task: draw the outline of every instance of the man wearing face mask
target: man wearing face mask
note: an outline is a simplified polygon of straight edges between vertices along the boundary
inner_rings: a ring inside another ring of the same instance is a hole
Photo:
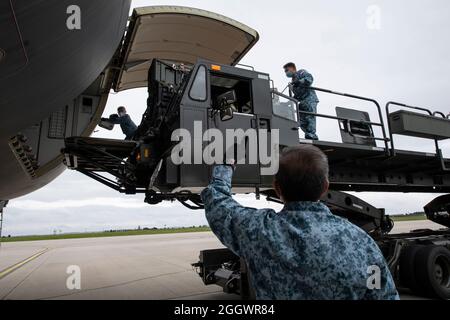
[[[305,70],[301,70],[297,71],[297,66],[291,62],[283,66],[287,77],[292,79],[292,90],[294,94],[294,98],[299,101],[299,109],[302,111],[317,113],[317,106],[319,101],[315,91],[306,87],[311,86],[314,80],[312,75]],[[311,115],[300,114],[300,127],[305,134],[305,139],[318,140],[318,137],[316,133],[316,117]]]
[[[137,129],[137,128],[136,124],[132,121],[131,117],[128,115],[125,107],[122,106],[118,108],[118,114],[114,114],[109,117],[109,121],[113,123],[114,124],[120,124],[122,131],[125,135],[126,136],[125,140],[132,140]]]

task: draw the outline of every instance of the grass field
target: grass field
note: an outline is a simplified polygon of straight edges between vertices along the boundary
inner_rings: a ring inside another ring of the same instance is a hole
[[[192,227],[188,228],[160,229],[141,230],[137,230],[106,232],[79,233],[69,234],[45,235],[36,235],[12,237],[3,237],[1,242],[9,242],[32,241],[48,240],[69,239],[95,238],[102,237],[112,237],[129,236],[146,235],[165,234],[182,233],[205,232],[212,231],[207,227]],[[390,216],[395,222],[418,221],[426,220],[426,216],[418,214],[416,215],[394,215]]]
[[[400,222],[405,221],[403,222],[410,221],[420,221],[427,220],[427,219],[424,213],[423,215],[393,215],[389,216],[395,221],[393,222]]]
[[[211,230],[207,227],[192,227],[190,228],[159,229],[141,230],[120,231],[108,232],[78,233],[72,234],[45,235],[33,236],[4,237],[2,238],[2,242],[8,242],[31,241],[48,240],[71,239],[93,238],[106,237],[133,236],[142,235],[168,234],[179,233],[206,232]]]

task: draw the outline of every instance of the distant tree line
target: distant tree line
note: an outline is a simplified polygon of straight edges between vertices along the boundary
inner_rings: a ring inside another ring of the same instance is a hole
[[[147,227],[141,228],[143,227],[139,226],[135,229],[114,229],[106,230],[103,232],[111,233],[120,232],[124,232],[143,231],[153,231],[162,230],[160,231],[169,230],[179,230],[203,228],[208,228],[210,227],[206,225],[202,225],[202,226],[179,227],[166,227],[162,228],[152,227]]]
[[[391,215],[393,216],[424,216],[425,214],[425,212],[413,212],[412,213],[396,214]]]

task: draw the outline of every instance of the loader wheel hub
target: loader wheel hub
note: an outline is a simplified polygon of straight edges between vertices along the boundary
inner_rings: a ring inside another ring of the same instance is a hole
[[[435,265],[435,277],[437,281],[442,287],[447,287],[447,289],[450,285],[450,275],[449,277],[450,264],[448,260],[446,257],[440,256],[441,257],[437,257]]]

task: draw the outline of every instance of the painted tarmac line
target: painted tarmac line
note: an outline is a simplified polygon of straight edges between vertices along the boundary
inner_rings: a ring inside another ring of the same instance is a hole
[[[0,280],[28,263],[42,255],[48,251],[50,250],[47,248],[29,257],[24,260],[5,269],[1,271],[0,272]]]

